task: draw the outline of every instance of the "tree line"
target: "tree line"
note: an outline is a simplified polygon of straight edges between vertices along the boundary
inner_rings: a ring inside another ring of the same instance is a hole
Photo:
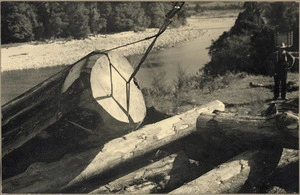
[[[74,39],[86,38],[89,34],[110,33],[133,30],[140,31],[146,28],[156,28],[161,26],[165,18],[165,14],[172,8],[173,3],[169,2],[67,2],[1,2],[1,29],[2,37],[1,44],[20,42],[60,38],[76,38]],[[183,8],[173,19],[171,26],[175,27],[186,24],[187,14]]]
[[[268,57],[272,55],[277,49],[274,43],[275,33],[280,32],[293,32],[293,46],[287,50],[294,51],[299,51],[299,6],[298,2],[244,2],[244,11],[240,13],[233,27],[228,32],[224,32],[217,40],[213,41],[209,49],[209,53],[211,57],[211,61],[205,65],[204,70],[205,73],[214,76],[223,75],[227,72],[231,72],[235,73],[240,72],[246,72],[254,74],[272,75],[272,62],[268,62]],[[293,70],[297,70],[299,65],[295,64]]]

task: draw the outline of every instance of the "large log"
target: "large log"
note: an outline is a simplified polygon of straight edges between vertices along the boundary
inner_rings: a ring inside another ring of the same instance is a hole
[[[24,144],[24,145],[5,156],[2,160],[2,179],[6,179],[13,176],[23,173],[30,165],[36,162],[45,162],[50,163],[58,160],[68,153],[72,153],[75,151],[85,151],[95,147],[100,146],[109,141],[117,137],[120,134],[109,134],[103,131],[101,135],[97,135],[87,130],[85,131],[80,127],[71,123],[67,124],[66,119],[60,121],[44,130],[35,137]],[[168,115],[164,114],[152,107],[147,109],[146,117],[140,126],[150,124],[171,117]],[[69,121],[78,121],[78,118],[82,118],[80,121],[82,126],[85,128],[93,129],[92,122],[98,119],[82,111],[80,116],[74,115],[73,116],[69,115],[68,118]]]
[[[230,137],[232,141],[234,139],[236,144],[248,144],[249,147],[256,146],[261,146],[271,144],[276,144],[282,147],[286,148],[299,149],[298,140],[298,117],[290,113],[280,113],[274,116],[267,117],[241,116],[230,113],[217,113],[215,114],[209,114],[211,115],[204,114],[200,115],[197,120],[197,134],[201,134],[208,133],[212,136],[216,135],[217,136],[222,135],[223,138]]]
[[[100,135],[104,132],[108,132],[112,134],[121,135],[137,128],[145,117],[146,111],[145,103],[141,92],[133,81],[128,84],[126,83],[133,71],[133,69],[125,57],[115,52],[108,52],[94,51],[70,66],[21,95],[15,99],[2,106],[2,157],[20,147],[34,137],[47,128],[63,120],[62,127],[66,123],[79,127],[84,131],[94,134]],[[81,124],[85,115],[90,115],[97,119],[89,124],[94,128],[87,128]],[[75,115],[79,116],[76,121],[70,120],[70,115]]]
[[[26,172],[7,179],[3,181],[3,191],[10,193],[44,193],[59,192],[70,189],[75,186],[79,186],[83,183],[95,177],[100,178],[108,171],[113,169],[121,164],[135,159],[141,157],[147,153],[167,144],[175,141],[196,131],[196,120],[200,113],[211,113],[215,110],[224,111],[225,107],[223,103],[219,101],[214,101],[179,115],[177,115],[151,125],[147,125],[140,129],[124,136],[113,140],[107,143],[103,146],[88,150],[83,152],[71,154],[56,162],[48,163],[36,163],[29,167]]]
[[[162,159],[149,165],[137,170],[117,179],[90,192],[92,194],[122,193],[155,193],[159,192],[163,190],[171,189],[175,189],[191,178],[191,164],[189,160],[182,151],[175,154],[173,154]]]
[[[186,194],[193,193],[191,194],[214,193],[218,194],[221,193],[250,193],[246,189],[258,187],[260,183],[265,181],[276,167],[280,158],[283,149],[276,150],[272,150],[266,149],[261,151],[257,150],[249,150],[235,157],[213,169],[205,174],[194,180],[185,184],[182,186],[170,192],[170,194]]]

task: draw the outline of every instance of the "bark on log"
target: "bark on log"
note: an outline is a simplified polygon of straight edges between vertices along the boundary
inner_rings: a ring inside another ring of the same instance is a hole
[[[210,132],[210,136],[217,136],[222,135],[225,139],[225,137],[229,137],[235,140],[236,144],[247,144],[250,146],[256,146],[264,144],[266,145],[269,144],[274,143],[282,147],[287,148],[298,149],[298,117],[290,113],[284,113],[269,117],[236,116],[236,115],[229,113],[216,113],[218,114],[207,115],[203,114],[198,117],[197,122],[197,134],[204,134],[204,132]]]
[[[261,150],[263,151],[255,150],[250,150],[243,153],[222,164],[216,168],[210,171],[196,179],[170,192],[170,194],[187,194],[191,193],[195,194],[208,193],[247,193],[248,191],[244,189],[252,188],[258,185],[263,181],[268,178],[271,172],[275,169],[277,165],[281,155],[282,149],[278,150]]]
[[[182,151],[177,154],[173,154],[162,159],[147,166],[133,172],[115,180],[92,191],[91,194],[96,194],[119,193],[156,193],[162,190],[173,189],[181,185],[191,177],[190,171],[191,164],[186,156],[183,151]]]
[[[115,52],[111,52],[105,53],[96,51],[89,54],[75,63],[21,95],[15,99],[2,106],[2,157],[18,148],[41,132],[43,130],[59,121],[63,118],[66,119],[71,114],[77,113],[79,117],[83,111],[98,117],[98,121],[94,121],[93,130],[80,125],[80,121],[67,121],[78,126],[83,130],[92,133],[100,134],[105,131],[121,135],[137,128],[144,119],[146,112],[145,102],[141,92],[132,80],[129,84],[126,83],[133,71],[133,69],[125,57]]]
[[[99,120],[93,115],[91,115],[87,112],[81,112],[79,116],[74,114],[73,116],[69,115],[65,120],[63,119],[43,131],[35,137],[24,144],[24,145],[5,156],[2,160],[2,179],[6,179],[13,176],[23,173],[30,165],[36,162],[46,162],[48,163],[56,161],[60,159],[65,155],[69,153],[73,153],[75,151],[85,151],[95,147],[101,146],[113,139],[119,137],[117,133],[111,134],[103,132],[99,136],[89,130],[95,128],[92,126],[93,122]],[[172,116],[164,114],[152,107],[147,109],[147,114],[141,126],[144,125],[157,122]],[[80,123],[74,124],[71,122],[66,121],[80,121]],[[83,126],[88,130],[83,130],[79,125]]]
[[[119,138],[113,140],[101,147],[79,153],[66,156],[58,162],[34,164],[28,168],[26,172],[3,181],[3,191],[9,193],[44,193],[59,192],[80,184],[95,177],[99,177],[107,171],[110,170],[127,161],[133,160],[138,157],[140,157],[149,152],[157,149],[162,146],[175,141],[196,131],[196,120],[200,113],[211,113],[215,110],[224,111],[225,107],[223,103],[219,101],[214,101],[179,115],[174,116],[154,124],[146,126],[136,131]]]

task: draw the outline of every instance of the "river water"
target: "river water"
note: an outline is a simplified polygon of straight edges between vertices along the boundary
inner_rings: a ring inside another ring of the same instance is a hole
[[[172,83],[177,77],[179,67],[187,73],[191,75],[197,73],[199,69],[203,67],[210,59],[207,48],[211,45],[212,40],[216,40],[224,31],[228,31],[234,24],[236,17],[220,18],[199,18],[193,17],[188,19],[188,23],[192,23],[197,24],[196,28],[204,32],[203,36],[187,42],[183,44],[179,44],[174,47],[150,53],[136,76],[141,87],[151,87],[154,76],[163,76],[159,73],[164,73],[164,76],[166,84]],[[1,105],[2,105],[16,97],[64,68],[64,66],[57,66],[55,67],[50,67],[37,69],[17,70],[9,71],[1,73]],[[132,56],[129,56],[128,59],[133,66],[137,65],[142,55],[136,55]]]

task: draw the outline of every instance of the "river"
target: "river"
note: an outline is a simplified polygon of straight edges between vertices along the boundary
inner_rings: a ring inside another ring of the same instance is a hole
[[[210,57],[208,54],[208,48],[211,44],[212,40],[216,40],[224,31],[228,31],[234,24],[236,17],[220,18],[201,18],[193,17],[188,19],[188,23],[194,23],[197,29],[200,29],[204,31],[204,34],[200,37],[196,39],[190,41],[184,44],[179,44],[178,46],[164,50],[150,53],[143,65],[143,66],[136,76],[142,88],[145,87],[150,87],[154,76],[161,76],[160,72],[165,73],[165,83],[168,85],[173,83],[179,73],[178,68],[182,69],[186,74],[192,75],[197,73],[206,63],[210,61]],[[141,57],[141,55],[128,57],[132,65],[136,64]]]
[[[179,44],[174,47],[161,50],[150,53],[136,76],[139,82],[141,87],[151,87],[152,80],[156,76],[162,76],[158,73],[164,73],[165,80],[166,84],[171,84],[176,79],[178,72],[178,66],[187,73],[191,75],[197,73],[199,69],[203,67],[210,59],[207,48],[211,45],[212,40],[216,40],[224,31],[228,31],[234,24],[236,17],[218,18],[202,18],[192,17],[188,19],[188,23],[192,22],[197,24],[196,28],[203,30],[204,32],[203,36],[187,42],[183,44]],[[63,66],[57,66],[55,67],[51,67],[35,69],[17,70],[9,71],[1,73],[1,105],[2,105],[26,91],[64,68]],[[142,55],[136,55],[132,56],[129,56],[128,59],[133,66],[137,65]]]

